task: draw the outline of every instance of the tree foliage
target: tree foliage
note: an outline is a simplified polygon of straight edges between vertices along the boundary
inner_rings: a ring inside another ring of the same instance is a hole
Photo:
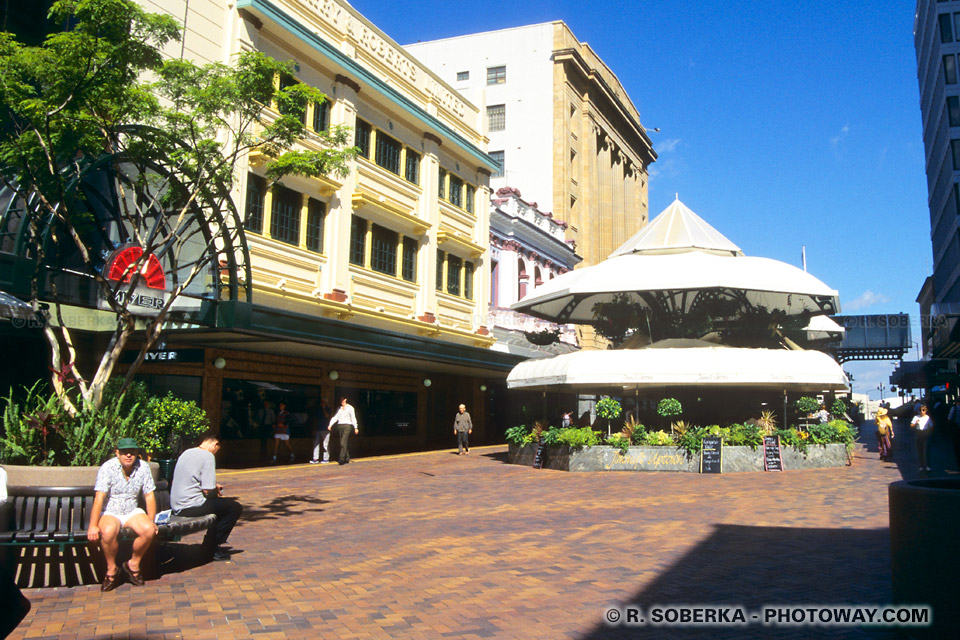
[[[50,36],[40,47],[24,46],[10,33],[0,33],[0,180],[19,200],[29,231],[30,255],[37,263],[30,290],[34,309],[42,316],[41,300],[52,301],[58,323],[47,322],[44,330],[50,346],[54,388],[71,415],[78,412],[63,383],[73,377],[84,402],[99,408],[104,386],[139,323],[146,328],[139,355],[126,376],[127,385],[181,297],[187,293],[218,299],[216,268],[249,272],[242,254],[242,217],[232,199],[239,166],[252,151],[263,155],[267,177],[276,181],[291,173],[309,176],[344,175],[355,148],[346,146],[349,132],[344,126],[308,134],[303,117],[307,103],[324,101],[323,93],[305,84],[278,81],[293,76],[293,63],[277,61],[256,52],[243,52],[230,64],[199,64],[162,55],[163,48],[180,39],[178,23],[170,16],[146,13],[131,0],[58,0],[51,10],[51,19],[70,28]],[[85,378],[77,369],[73,339],[60,314],[68,277],[87,279],[118,321],[93,377]],[[152,259],[160,260],[171,280],[166,286],[161,307],[148,314],[130,304]],[[143,249],[117,280],[104,276],[105,256],[122,244]]]

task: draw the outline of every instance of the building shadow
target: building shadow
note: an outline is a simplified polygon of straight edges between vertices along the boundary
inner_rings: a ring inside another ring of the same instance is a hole
[[[309,513],[319,513],[325,511],[317,505],[325,505],[330,501],[306,495],[288,495],[277,497],[262,506],[254,507],[244,504],[244,510],[236,526],[240,527],[247,523],[262,520],[272,520]]]
[[[503,464],[508,464],[508,451],[501,451],[499,452],[493,452],[485,453],[481,454],[482,457],[499,462]]]
[[[714,527],[713,533],[668,568],[651,583],[624,602],[596,603],[597,627],[583,637],[589,640],[663,638],[693,640],[715,640],[741,638],[850,638],[891,639],[901,637],[889,629],[865,629],[856,627],[764,626],[762,608],[803,605],[886,605],[891,602],[890,547],[889,529],[815,529],[776,527],[756,527],[720,524]],[[608,607],[624,607],[636,604],[648,617],[653,607],[707,605],[745,608],[749,626],[609,626],[602,621]],[[752,621],[751,613],[760,613],[759,621]]]

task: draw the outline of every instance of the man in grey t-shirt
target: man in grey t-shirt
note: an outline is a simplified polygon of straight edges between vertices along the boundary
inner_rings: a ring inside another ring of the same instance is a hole
[[[171,487],[171,505],[174,516],[197,516],[212,513],[217,515],[216,521],[207,532],[203,544],[214,549],[213,560],[228,560],[230,555],[223,547],[242,511],[242,506],[234,500],[222,497],[223,486],[216,483],[215,455],[220,449],[220,436],[208,431],[201,438],[198,446],[183,452],[177,462]]]

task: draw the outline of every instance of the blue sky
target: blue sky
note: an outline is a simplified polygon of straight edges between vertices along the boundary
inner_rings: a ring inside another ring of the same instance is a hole
[[[912,34],[915,3],[908,0],[870,2],[839,0],[827,3],[747,1],[732,3],[696,3],[668,0],[625,2],[497,2],[458,4],[430,0],[408,3],[356,0],[353,6],[400,44],[563,19],[581,41],[587,41],[620,79],[640,113],[660,157],[650,170],[650,210],[655,216],[676,196],[749,254],[770,257],[800,266],[801,247],[805,246],[809,271],[840,292],[843,314],[909,312],[914,320],[913,339],[919,340],[917,294],[932,265],[920,114]],[[878,384],[887,386],[891,363],[847,363],[857,392],[879,396]]]

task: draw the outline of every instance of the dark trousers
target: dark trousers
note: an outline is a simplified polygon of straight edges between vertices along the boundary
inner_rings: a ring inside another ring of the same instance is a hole
[[[469,451],[468,437],[469,433],[468,431],[457,431],[458,448],[459,452],[463,452],[464,450]]]
[[[915,438],[918,456],[919,464],[920,467],[928,467],[927,457],[928,441],[932,431],[932,427],[924,430],[915,429]]]
[[[218,517],[215,522],[207,532],[203,544],[207,546],[220,546],[225,544],[233,528],[242,512],[242,506],[235,500],[215,496],[207,498],[204,504],[179,510],[174,514],[180,516],[198,516],[213,513]]]
[[[350,462],[350,457],[348,449],[348,442],[350,434],[353,430],[353,426],[349,424],[338,424],[339,434],[339,440],[340,444],[339,459],[339,464],[345,464]]]

